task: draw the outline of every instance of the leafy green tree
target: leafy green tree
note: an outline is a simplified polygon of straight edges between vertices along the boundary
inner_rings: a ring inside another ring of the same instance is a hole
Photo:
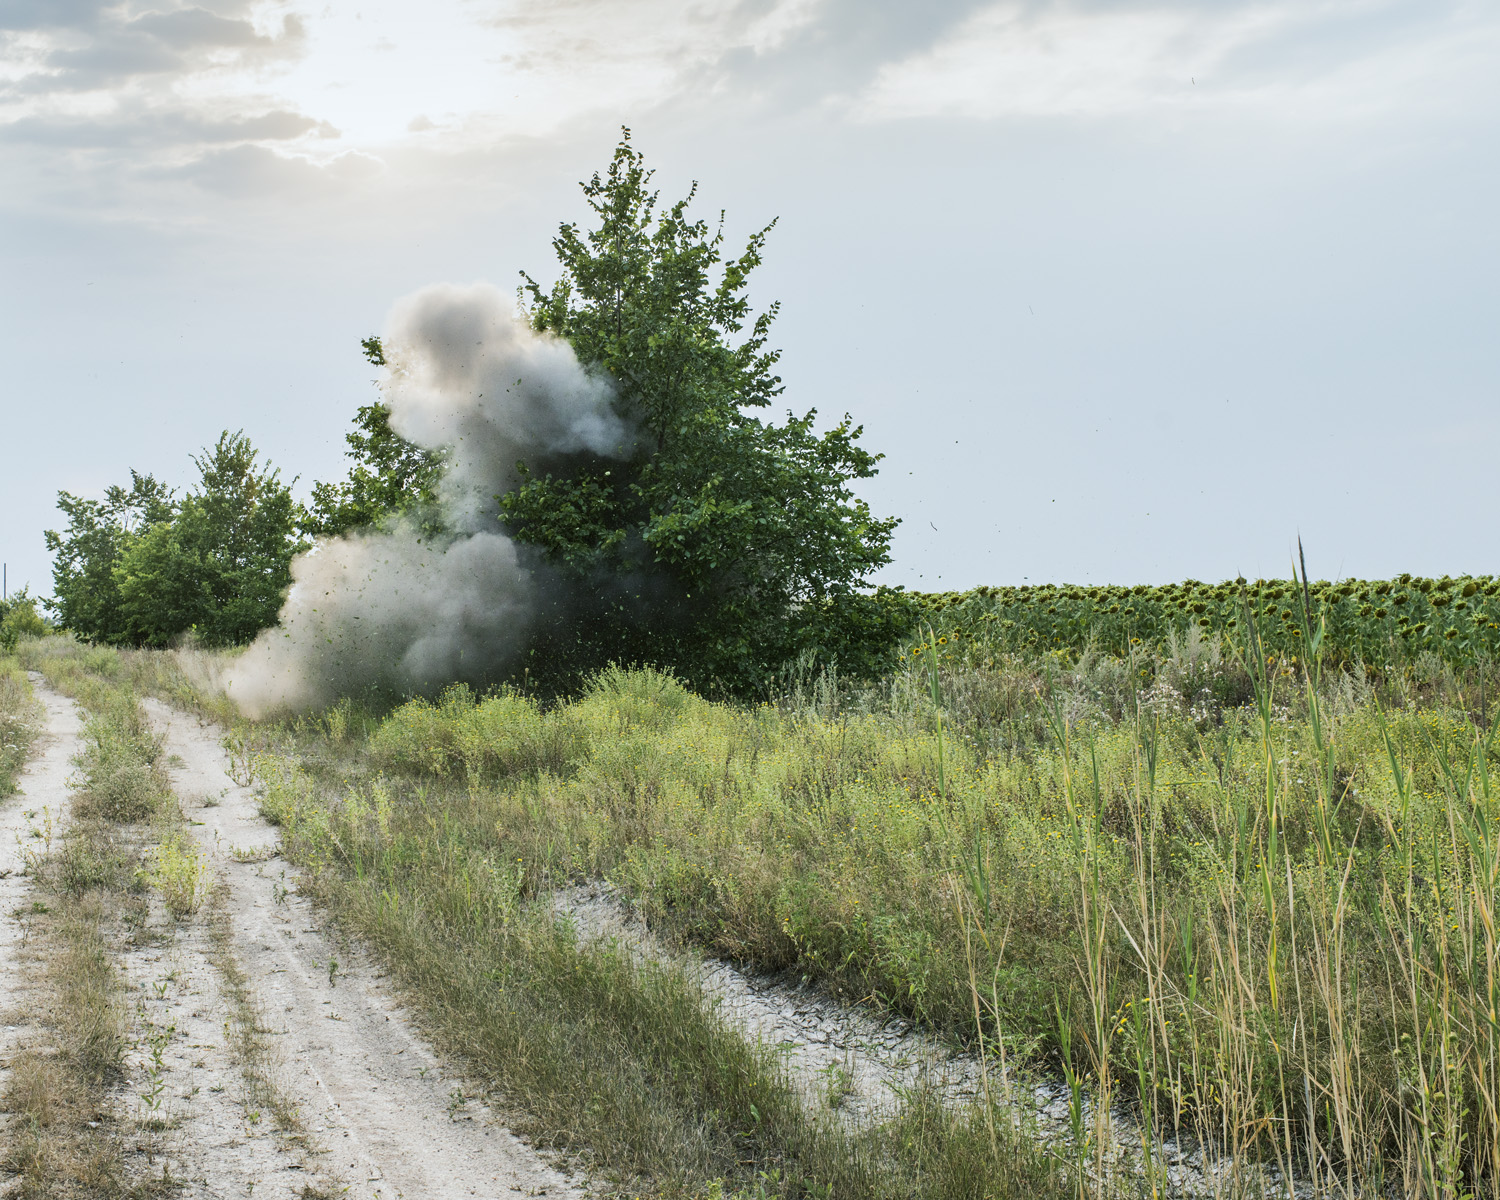
[[[849,417],[819,434],[814,410],[776,425],[756,416],[784,390],[767,337],[778,305],[752,317],[746,289],[772,225],[754,234],[739,257],[724,258],[724,232],[686,214],[696,191],[663,211],[627,129],[604,178],[595,174],[582,190],[598,222],[589,232],[564,223],[553,243],[563,274],[549,290],[523,274],[531,324],[566,337],[585,366],[607,373],[617,386],[617,409],[642,433],[639,452],[627,462],[584,456],[564,469],[529,475],[499,500],[507,528],[576,584],[563,594],[591,599],[562,601],[531,654],[532,676],[566,676],[612,660],[650,662],[673,668],[701,690],[744,695],[762,691],[790,660],[837,659],[847,671],[873,668],[910,619],[902,596],[868,592],[870,574],[887,562],[894,519],[874,517],[849,483],[875,475],[880,456],[865,450]]]
[[[110,486],[101,502],[60,491],[57,505],[69,520],[65,532],[45,531],[46,546],[54,554],[53,599],[47,604],[58,623],[85,639],[112,643],[126,640],[118,582],[113,571],[124,553],[146,532],[176,515],[173,491],[151,476],[131,471],[131,487]]]
[[[295,534],[301,511],[276,469],[262,462],[244,433],[224,432],[214,447],[193,460],[200,473],[200,483],[183,501],[174,519],[155,524],[127,547],[113,571],[119,594],[123,641],[161,647],[190,630],[211,647],[244,643],[275,622],[290,579],[290,561],[305,545]]]
[[[338,483],[317,482],[313,485],[311,502],[301,524],[302,533],[312,538],[335,537],[362,527],[378,526],[397,514],[411,514],[430,530],[436,525],[436,489],[443,465],[441,456],[408,442],[389,427],[390,408],[378,402],[358,408],[352,432],[346,435],[347,455],[353,462],[348,478]],[[386,365],[380,338],[370,337],[361,342],[367,360],[378,366]]]

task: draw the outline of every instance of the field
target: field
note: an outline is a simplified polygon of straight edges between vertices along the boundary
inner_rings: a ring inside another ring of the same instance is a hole
[[[1164,1194],[1182,1181],[1160,1147],[1203,1151],[1219,1195],[1274,1193],[1289,1175],[1321,1194],[1500,1195],[1500,837],[1496,825],[1491,579],[1309,587],[991,590],[929,599],[932,628],[878,684],[852,684],[826,673],[757,708],[709,704],[658,672],[608,670],[569,703],[459,689],[375,714],[346,700],[319,714],[234,728],[234,749],[312,894],[346,932],[374,947],[441,1048],[467,1060],[527,1110],[534,1139],[586,1158],[621,1189],[799,1195]],[[848,1002],[902,1015],[963,1045],[986,1064],[986,1095],[957,1112],[918,1090],[890,1120],[857,1130],[801,1106],[771,1056],[701,1009],[691,982],[575,941],[545,902],[570,883],[610,880],[661,934],[765,973],[805,977]],[[123,654],[94,662],[140,689],[222,716],[203,667],[174,654]],[[1045,1141],[1009,1104],[1027,1079],[1063,1082],[1068,1135]]]
[[[974,641],[991,650],[1077,653],[1090,647],[1107,655],[1163,654],[1194,631],[1212,640],[1242,641],[1251,622],[1267,651],[1290,657],[1303,653],[1302,611],[1314,612],[1326,625],[1324,656],[1331,665],[1360,664],[1373,670],[1404,666],[1429,652],[1455,664],[1488,660],[1500,652],[1500,580],[1488,576],[1430,579],[1405,575],[1386,581],[1309,582],[1305,589],[1296,580],[1236,580],[1213,585],[1192,581],[1161,586],[1105,587],[1069,586],[983,587],[964,592],[924,594],[918,598],[922,618],[955,642]]]

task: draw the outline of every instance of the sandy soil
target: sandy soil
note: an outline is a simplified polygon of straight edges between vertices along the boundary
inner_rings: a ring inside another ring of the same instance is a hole
[[[31,903],[30,882],[25,873],[27,853],[45,853],[51,837],[58,835],[69,805],[68,781],[82,723],[73,702],[39,687],[40,676],[33,676],[33,686],[46,711],[43,733],[33,749],[33,755],[18,782],[19,792],[6,800],[0,811],[0,1021],[0,1090],[4,1089],[11,1055],[24,1038],[25,1030],[16,1024],[15,1010],[22,1005],[26,976],[20,961],[26,931],[19,911]]]
[[[277,1131],[269,1112],[249,1090],[228,1038],[236,1016],[216,968],[207,923],[202,917],[177,922],[154,900],[149,928],[154,935],[122,953],[120,964],[132,1013],[132,1045],[126,1057],[123,1110],[139,1126],[138,1150],[166,1164],[172,1176],[187,1183],[180,1194],[185,1200],[218,1200],[223,1197],[257,1194],[274,1198],[301,1196],[306,1186],[336,1195],[338,1177],[318,1155],[310,1153],[298,1130]]]
[[[337,1178],[336,1194],[383,1200],[445,1200],[450,1197],[581,1196],[584,1191],[509,1132],[495,1114],[476,1098],[474,1085],[437,1057],[382,985],[380,972],[359,953],[326,937],[311,905],[297,894],[297,872],[278,855],[276,831],[260,817],[254,794],[231,779],[219,730],[150,700],[145,707],[165,736],[176,790],[199,844],[226,885],[223,898],[232,926],[235,953],[254,989],[281,1063],[276,1082],[296,1109],[316,1153],[300,1175],[308,1183],[308,1170]],[[185,970],[179,1011],[192,1012],[192,970]],[[223,1137],[244,1137],[244,1118],[236,1128],[222,1123]],[[182,960],[203,956],[201,950],[181,945]],[[256,1195],[277,1195],[277,1190],[256,1187]]]

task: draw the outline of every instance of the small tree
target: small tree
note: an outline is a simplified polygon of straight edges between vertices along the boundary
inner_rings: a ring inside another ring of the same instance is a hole
[[[312,500],[300,526],[304,534],[313,538],[335,537],[359,528],[376,526],[401,513],[412,515],[428,528],[436,526],[436,487],[442,471],[442,457],[407,441],[389,427],[390,408],[379,402],[358,408],[352,432],[346,435],[347,455],[353,462],[348,478],[338,483],[317,482],[312,486]],[[378,367],[386,364],[380,338],[364,338],[362,345],[367,360]]]
[[[131,487],[109,486],[102,501],[89,500],[61,490],[57,505],[69,520],[64,533],[48,530],[44,535],[47,548],[53,553],[54,595],[48,606],[58,623],[85,639],[112,643],[126,640],[118,582],[113,571],[122,556],[145,532],[175,516],[176,506],[171,490],[151,476],[131,471]]]
[[[200,485],[184,499],[173,521],[157,523],[128,547],[113,570],[119,593],[124,642],[161,647],[191,629],[209,646],[244,643],[275,622],[290,579],[290,561],[304,545],[294,533],[301,511],[275,468],[258,463],[258,454],[244,434],[224,432],[213,448],[193,460],[200,472]]]
[[[574,582],[530,655],[533,676],[569,676],[612,660],[650,662],[672,668],[702,690],[743,694],[759,693],[791,659],[819,658],[859,672],[875,665],[906,621],[905,607],[893,593],[868,594],[870,574],[887,562],[894,519],[874,517],[848,485],[874,475],[880,457],[857,444],[862,430],[847,417],[822,434],[815,430],[815,410],[777,425],[753,416],[783,392],[767,336],[778,305],[752,318],[746,288],[772,225],[754,234],[738,258],[723,259],[724,233],[686,215],[697,188],[664,212],[627,129],[604,178],[596,174],[582,189],[598,223],[588,233],[564,223],[553,242],[563,274],[549,290],[523,274],[532,325],[566,337],[583,363],[615,381],[619,413],[642,431],[642,450],[628,462],[584,457],[566,472],[527,476],[499,501],[506,526]]]
[[[13,652],[21,636],[40,637],[48,631],[47,623],[37,611],[37,601],[29,593],[29,589],[24,587],[7,598],[0,599],[0,652]]]

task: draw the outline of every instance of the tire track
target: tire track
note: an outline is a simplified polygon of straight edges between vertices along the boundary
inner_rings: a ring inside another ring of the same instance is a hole
[[[0,1019],[5,1022],[0,1031],[0,1095],[9,1079],[9,1061],[25,1037],[25,1030],[15,1023],[15,1012],[21,1007],[28,984],[20,959],[26,938],[22,912],[31,900],[26,858],[33,848],[43,852],[60,830],[68,809],[71,760],[77,751],[82,719],[74,703],[45,688],[39,675],[30,674],[34,692],[44,709],[44,726],[32,756],[18,781],[18,791],[0,808]]]

